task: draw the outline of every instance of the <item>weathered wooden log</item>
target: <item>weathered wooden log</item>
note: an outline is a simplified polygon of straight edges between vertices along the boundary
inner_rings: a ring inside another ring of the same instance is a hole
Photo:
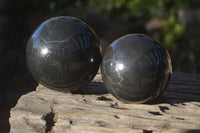
[[[11,128],[10,133],[35,132],[50,132],[55,133],[59,132],[86,133],[90,132],[93,133],[111,133],[115,132],[126,133],[161,133],[159,132],[168,133],[187,133],[200,132],[200,77],[186,74],[173,74],[169,85],[164,93],[154,103],[148,104],[126,104],[116,99],[110,94],[106,90],[102,82],[100,74],[97,74],[94,80],[84,89],[75,94],[62,92],[51,90],[41,85],[37,86],[36,91],[34,91],[22,96],[15,107],[11,109],[11,116],[9,120]]]

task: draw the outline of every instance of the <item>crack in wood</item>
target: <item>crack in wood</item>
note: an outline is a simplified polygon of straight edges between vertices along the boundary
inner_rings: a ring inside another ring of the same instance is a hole
[[[69,122],[70,125],[74,126],[74,123],[71,119]]]
[[[150,114],[155,115],[164,115],[159,112],[158,112],[154,111],[156,112],[152,111],[148,111]]]
[[[160,110],[164,113],[165,113],[167,112],[165,111],[170,109],[166,106],[159,106]]]
[[[111,103],[110,107],[117,109],[127,110],[129,109],[125,108],[118,107],[118,104],[117,103],[113,104]]]
[[[183,118],[177,118],[175,119],[182,120],[186,120]]]
[[[143,129],[143,133],[153,133],[153,131],[151,130],[147,130]]]
[[[102,97],[98,97],[97,100],[106,101],[114,101],[110,98],[108,98],[104,96],[100,96]]]
[[[55,114],[53,111],[52,106],[51,108],[51,112],[50,112],[44,116],[44,120],[46,121],[46,128],[45,133],[46,133],[52,130],[52,128],[55,124],[54,118]]]

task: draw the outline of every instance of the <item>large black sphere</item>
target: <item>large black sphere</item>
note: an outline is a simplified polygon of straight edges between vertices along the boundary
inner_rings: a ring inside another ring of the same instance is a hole
[[[55,17],[44,22],[38,27],[29,40],[27,45],[26,52],[27,63],[30,71],[34,78],[40,83],[47,87],[54,89],[66,91],[73,91],[77,89],[83,88],[89,81],[93,79],[98,70],[101,60],[101,55],[99,49],[99,41],[97,36],[93,30],[85,23],[78,19],[71,17]]]
[[[165,89],[170,77],[172,70],[171,61],[170,57],[168,53],[158,42],[147,36],[138,34],[131,34],[122,37],[113,42],[108,48],[105,53],[102,61],[101,70],[103,81],[106,87],[114,96],[120,100],[127,102],[144,103],[154,99],[159,96],[160,93]]]

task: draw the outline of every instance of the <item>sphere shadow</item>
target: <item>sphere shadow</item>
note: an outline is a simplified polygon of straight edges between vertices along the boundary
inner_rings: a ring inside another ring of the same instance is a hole
[[[91,81],[85,88],[77,90],[73,92],[72,93],[72,94],[76,94],[89,95],[99,95],[108,94],[109,93],[108,90],[107,90],[102,82],[97,82]]]
[[[177,104],[186,105],[185,103],[192,102],[200,102],[200,76],[194,76],[190,74],[172,74],[170,81],[164,92],[157,98],[144,104],[150,105],[163,104],[169,104],[173,106],[177,106]],[[100,81],[92,81],[84,88],[71,93],[73,93],[73,94],[92,95],[100,95],[107,94],[109,93],[104,84]],[[200,107],[200,104],[197,104],[198,107]]]
[[[200,102],[200,78],[199,76],[195,76],[190,74],[172,74],[172,76],[169,83],[167,87],[163,93],[163,94],[158,97],[158,98],[153,101],[152,101],[147,104],[160,104],[164,103],[169,104],[173,106],[177,106],[177,104],[182,104],[183,106],[187,104],[184,103],[193,102]],[[197,104],[198,107],[200,107],[200,104]]]

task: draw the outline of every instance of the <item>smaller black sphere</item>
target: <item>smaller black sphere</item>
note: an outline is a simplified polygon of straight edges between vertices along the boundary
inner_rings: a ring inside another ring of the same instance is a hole
[[[87,24],[76,18],[70,17],[55,17],[44,22],[38,27],[29,40],[27,45],[26,52],[27,63],[30,71],[33,76],[38,82],[47,87],[54,89],[66,91],[72,91],[83,88],[89,81],[93,79],[97,72],[101,61],[101,55],[99,49],[99,41],[97,36],[95,33]]]
[[[103,81],[106,87],[114,96],[120,100],[127,102],[144,103],[154,99],[160,95],[166,87],[170,77],[172,70],[171,59],[167,51],[156,41],[149,37],[145,35],[137,34],[131,34],[122,37],[113,42],[108,48],[105,53],[102,61],[101,70]]]

